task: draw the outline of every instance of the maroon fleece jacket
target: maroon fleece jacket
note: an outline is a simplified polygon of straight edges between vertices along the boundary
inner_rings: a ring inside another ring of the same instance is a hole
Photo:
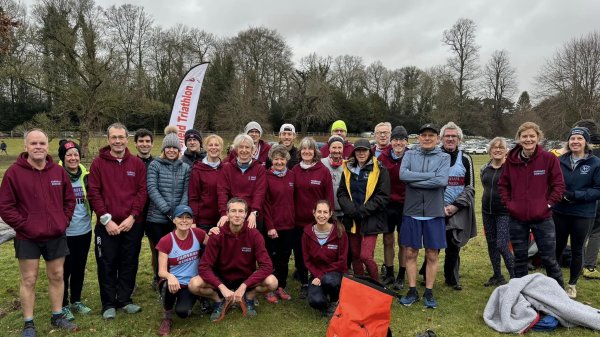
[[[552,216],[550,207],[559,202],[565,189],[562,173],[558,158],[554,155],[546,151],[539,145],[526,163],[519,157],[523,147],[517,145],[508,154],[506,162],[498,183],[499,194],[511,217],[524,222],[534,222],[546,219]]]
[[[335,224],[333,229],[326,241],[324,245],[320,246],[312,225],[304,227],[304,233],[302,237],[302,247],[303,257],[305,265],[313,277],[321,279],[323,275],[329,272],[334,272],[347,273],[348,239],[344,230],[341,237],[338,237],[338,232]]]
[[[282,177],[276,176],[270,168],[266,173],[267,184],[267,188],[264,206],[264,215],[265,225],[268,230],[274,229],[279,230],[289,230],[294,228],[295,220],[294,191],[294,174],[291,170],[287,170],[286,174]]]
[[[53,163],[52,158],[48,155],[46,166],[41,170],[36,169],[27,162],[28,153],[22,152],[16,162],[6,170],[0,186],[0,217],[16,231],[16,239],[38,242],[43,242],[63,236],[73,214],[76,201],[69,177],[63,168]]]
[[[354,149],[354,145],[348,141],[345,141],[343,149],[343,158],[346,159],[350,158]],[[329,156],[329,149],[328,144],[325,144],[320,150],[321,153],[323,158],[325,158]]]
[[[391,192],[390,197],[390,203],[395,203],[404,204],[405,198],[405,189],[406,185],[404,181],[401,180],[399,172],[403,156],[397,160],[393,160],[391,153],[394,150],[390,148],[390,149],[385,151],[381,153],[378,159],[382,164],[388,171],[390,179]],[[406,148],[405,152],[409,150]]]
[[[227,202],[233,197],[238,197],[244,199],[248,204],[250,212],[255,211],[262,212],[262,206],[264,201],[266,190],[266,178],[265,174],[266,170],[264,166],[256,161],[252,161],[248,169],[244,172],[239,168],[237,164],[231,163],[224,163],[223,166],[221,178],[218,182],[217,188],[218,194],[218,208],[221,215],[226,215],[227,207]]]
[[[273,269],[271,260],[266,249],[264,240],[258,229],[249,229],[245,222],[240,232],[236,234],[232,233],[228,223],[221,227],[219,235],[210,235],[207,246],[199,266],[199,274],[204,281],[216,288],[223,283],[230,283],[241,280],[246,284],[247,288],[251,288],[255,287],[263,281],[271,274]]]
[[[296,226],[301,227],[312,224],[314,221],[313,211],[317,201],[322,199],[329,201],[332,210],[335,206],[333,192],[333,183],[331,175],[328,169],[319,161],[313,166],[307,169],[303,169],[299,162],[292,170],[295,177],[295,182]]]
[[[114,222],[118,224],[124,220],[130,215],[135,215],[135,223],[140,223],[144,221],[142,216],[147,197],[146,168],[143,162],[137,157],[132,155],[127,148],[125,154],[121,161],[110,154],[110,146],[100,149],[100,155],[94,159],[90,168],[90,173],[88,177],[88,199],[98,218],[104,214],[110,213]]]
[[[270,144],[265,142],[261,139],[260,138],[259,143],[260,149],[257,161],[261,163],[264,166],[267,162],[268,158],[268,154],[271,147]],[[230,162],[235,163],[236,161],[237,154],[236,150],[231,150],[227,159],[227,162]]]
[[[214,225],[218,222],[220,215],[218,205],[217,185],[221,177],[222,169],[223,165],[221,164],[215,168],[198,161],[194,165],[190,176],[188,196],[189,204],[193,211],[196,224]]]

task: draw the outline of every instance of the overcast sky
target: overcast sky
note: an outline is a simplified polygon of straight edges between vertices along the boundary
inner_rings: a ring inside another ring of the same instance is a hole
[[[265,1],[221,0],[142,0],[96,0],[97,4],[105,8],[126,3],[142,6],[152,15],[156,23],[166,28],[179,23],[196,27],[220,36],[234,36],[240,31],[252,26],[263,26],[278,30],[292,48],[295,60],[314,52],[322,56],[354,55],[362,57],[366,66],[379,59],[389,70],[411,65],[425,69],[435,65],[444,64],[449,55],[447,47],[441,44],[442,31],[451,27],[461,17],[471,18],[478,25],[476,41],[480,46],[480,65],[485,64],[494,50],[506,49],[509,53],[512,65],[517,69],[520,90],[534,91],[534,77],[542,64],[568,40],[600,29],[600,0],[506,0],[496,1],[474,0],[402,0],[384,1],[344,0]],[[30,5],[35,0],[25,0]]]

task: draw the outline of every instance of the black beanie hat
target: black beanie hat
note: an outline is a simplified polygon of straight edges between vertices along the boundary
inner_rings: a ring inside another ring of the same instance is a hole
[[[198,140],[201,144],[202,142],[202,136],[200,132],[194,129],[190,129],[186,131],[184,137],[184,144],[187,144],[187,142],[190,138],[194,138]]]
[[[396,126],[392,131],[390,140],[391,139],[401,139],[408,140],[408,134],[406,130],[403,126]]]
[[[60,145],[58,151],[58,155],[64,166],[65,155],[68,150],[73,148],[77,149],[78,152],[81,156],[81,150],[78,144],[70,140],[62,141],[61,139]]]

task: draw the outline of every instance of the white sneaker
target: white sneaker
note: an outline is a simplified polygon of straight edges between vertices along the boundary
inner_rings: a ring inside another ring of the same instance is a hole
[[[574,299],[575,299],[577,295],[576,286],[577,285],[573,285],[567,284],[566,291],[567,294],[569,298]]]

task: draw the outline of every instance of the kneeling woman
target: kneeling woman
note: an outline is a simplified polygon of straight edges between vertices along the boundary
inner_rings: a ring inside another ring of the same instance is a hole
[[[162,237],[156,247],[158,254],[158,274],[161,279],[160,288],[163,299],[164,317],[159,329],[159,335],[164,336],[169,334],[172,326],[172,314],[174,306],[176,315],[182,318],[187,318],[191,313],[197,297],[188,290],[188,283],[198,275],[198,265],[200,257],[201,244],[207,244],[208,236],[202,229],[192,228],[193,220],[193,213],[190,207],[185,205],[180,205],[175,208],[173,221],[176,227],[174,231]]]
[[[331,316],[335,311],[339,297],[342,276],[347,270],[348,240],[344,228],[341,224],[333,224],[331,220],[332,212],[329,202],[324,199],[317,202],[313,212],[316,224],[304,227],[304,234],[302,238],[302,247],[304,263],[310,273],[311,279],[308,288],[308,300],[311,307],[322,311],[324,315]]]

